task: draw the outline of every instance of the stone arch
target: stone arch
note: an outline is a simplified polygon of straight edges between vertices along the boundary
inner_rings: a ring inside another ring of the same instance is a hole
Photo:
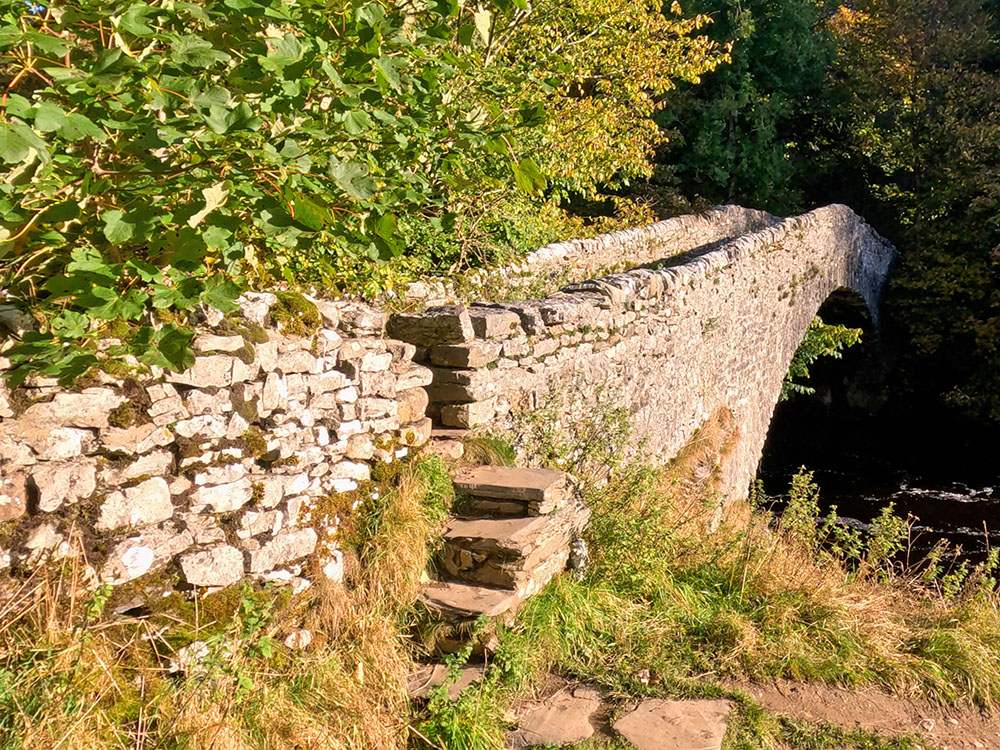
[[[733,413],[739,439],[722,472],[726,496],[743,494],[755,473],[772,414],[789,362],[815,314],[827,300],[860,302],[868,309],[875,328],[894,249],[847,206],[832,205],[790,219],[747,222],[745,208],[715,208],[709,218],[738,232],[719,238],[721,231],[703,232],[703,222],[679,222],[697,229],[704,242],[680,233],[668,242],[665,224],[677,231],[678,221],[586,240],[592,260],[601,256],[612,267],[622,258],[649,254],[622,249],[656,236],[662,261],[569,286],[545,298],[511,303],[441,307],[421,313],[394,316],[389,329],[391,334],[426,349],[426,360],[433,370],[429,414],[445,427],[460,428],[493,423],[511,424],[518,410],[535,408],[564,394],[554,417],[567,427],[611,401],[628,407],[636,442],[643,442],[654,458],[665,461],[673,457],[710,415],[723,407]],[[671,253],[670,241],[684,254]]]

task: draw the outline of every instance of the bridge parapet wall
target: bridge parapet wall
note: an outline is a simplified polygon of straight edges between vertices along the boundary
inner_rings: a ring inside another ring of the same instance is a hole
[[[432,368],[429,414],[443,426],[463,428],[492,424],[558,397],[567,423],[604,404],[627,405],[635,433],[655,456],[673,457],[709,415],[722,406],[734,412],[740,443],[725,471],[727,493],[741,494],[754,474],[770,420],[790,360],[820,306],[834,290],[851,289],[867,304],[877,322],[881,294],[895,250],[848,208],[834,204],[736,238],[713,243],[659,263],[571,285],[543,299],[432,308],[418,314],[400,314],[389,319],[389,334],[418,346],[417,359]]]

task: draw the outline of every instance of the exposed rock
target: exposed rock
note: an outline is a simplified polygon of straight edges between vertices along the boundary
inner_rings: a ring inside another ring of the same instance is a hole
[[[437,456],[442,459],[450,461],[458,461],[464,456],[464,444],[461,440],[447,439],[431,439],[425,450],[429,453]]]
[[[346,335],[358,337],[371,336],[377,336],[381,334],[386,323],[386,315],[370,306],[361,303],[348,302],[340,304],[340,318],[339,327]]]
[[[499,342],[477,340],[467,344],[442,344],[431,347],[429,354],[432,363],[439,366],[466,368],[477,368],[484,367],[499,358],[501,346]]]
[[[252,483],[247,477],[237,481],[219,485],[198,487],[192,492],[191,499],[193,509],[210,508],[212,513],[225,513],[234,511],[244,506],[251,500],[253,493]]]
[[[398,404],[397,413],[400,423],[405,424],[417,421],[425,417],[428,404],[428,392],[423,388],[412,388],[397,393],[396,399]]]
[[[182,373],[169,372],[165,375],[167,382],[200,387],[227,387],[237,380],[250,379],[244,376],[249,367],[233,356],[219,354],[197,357],[193,366]]]
[[[614,724],[614,729],[639,750],[720,750],[727,729],[730,705],[726,700],[672,700],[648,699],[641,702],[637,708],[626,714]]]
[[[209,334],[200,334],[193,339],[192,348],[197,352],[235,352],[247,345],[242,336],[237,335],[229,336],[224,336]]]
[[[469,311],[470,316],[475,335],[481,338],[496,339],[509,338],[522,333],[519,316],[513,312],[494,308],[478,307],[473,306]]]
[[[440,417],[442,423],[450,427],[469,428],[480,426],[488,423],[496,415],[496,399],[488,399],[483,401],[460,404],[453,404],[442,407]]]
[[[0,476],[0,524],[23,516],[27,509],[27,477],[22,471]]]
[[[403,313],[392,315],[389,319],[387,331],[391,337],[420,346],[429,346],[446,343],[462,343],[472,340],[475,334],[469,312],[463,305],[431,307],[418,314]]]
[[[240,297],[238,301],[240,313],[244,319],[262,326],[267,327],[270,322],[270,309],[277,303],[277,298],[274,294],[257,292],[245,292]]]
[[[58,393],[51,401],[33,404],[21,414],[21,419],[41,424],[57,425],[84,428],[103,428],[107,426],[109,413],[125,401],[125,397],[108,388],[87,388],[78,393]]]
[[[423,445],[429,441],[433,426],[432,421],[428,416],[424,418],[401,426],[399,430],[399,435],[400,441],[403,445],[411,447],[417,447]]]
[[[515,750],[541,745],[565,746],[578,744],[594,735],[595,729],[592,721],[601,707],[601,694],[594,688],[583,686],[570,689],[564,689],[546,699],[526,707],[518,721],[518,728],[508,735],[509,747]],[[694,750],[685,746],[683,750]]]
[[[119,585],[135,579],[164,565],[177,554],[193,544],[193,537],[190,532],[181,530],[169,524],[162,526],[149,528],[139,535],[125,539],[114,546],[110,552],[100,575],[102,582],[113,585]]]
[[[45,463],[38,464],[32,469],[31,476],[32,483],[37,493],[39,510],[46,512],[56,511],[63,503],[74,503],[83,498],[88,497],[96,490],[96,460],[80,457],[67,462]]]
[[[89,430],[68,427],[53,427],[51,422],[38,423],[27,419],[21,418],[0,422],[0,437],[7,436],[11,441],[25,444],[36,454],[38,459],[44,461],[57,461],[71,459],[94,450],[96,443],[95,435]],[[12,454],[5,450],[4,457],[10,459]]]
[[[27,563],[33,565],[52,559],[60,559],[69,556],[70,552],[69,543],[66,536],[59,531],[55,523],[45,522],[33,530],[28,536],[23,546]]]
[[[305,650],[312,642],[313,638],[311,632],[306,629],[295,629],[288,634],[284,640],[284,645],[291,650]]]
[[[157,523],[168,519],[173,515],[174,509],[166,481],[161,477],[154,477],[124,491],[111,493],[102,504],[95,528],[105,530],[133,526],[140,526]]]
[[[247,554],[248,562],[247,568],[249,573],[263,573],[284,564],[311,554],[315,549],[318,539],[316,532],[311,528],[303,528],[298,530],[283,532],[263,544],[251,539],[242,543],[244,550]]]
[[[432,690],[442,684],[449,683],[446,689],[448,697],[455,701],[465,689],[474,684],[481,682],[486,669],[480,665],[463,665],[457,668],[459,674],[456,680],[452,680],[448,667],[442,664],[424,665],[407,677],[407,691],[410,699],[425,699],[429,697]]]
[[[109,427],[101,432],[101,444],[106,450],[133,455],[147,453],[158,447],[168,446],[175,439],[173,434],[168,428],[147,424],[126,428],[119,428]]]
[[[244,565],[243,554],[234,547],[223,544],[203,550],[180,555],[179,561],[185,580],[193,586],[222,587],[238,582],[244,576]]]
[[[398,392],[414,388],[430,385],[433,381],[433,374],[429,368],[419,365],[413,365],[398,375],[396,386]]]

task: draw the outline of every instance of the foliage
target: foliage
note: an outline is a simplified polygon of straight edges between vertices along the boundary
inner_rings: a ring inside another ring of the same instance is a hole
[[[708,15],[715,22],[705,29],[710,38],[732,45],[731,62],[707,75],[699,87],[684,86],[679,96],[672,99],[657,117],[664,128],[679,135],[661,157],[674,168],[683,193],[705,196],[716,203],[735,202],[777,212],[795,211],[802,203],[798,181],[811,156],[800,140],[803,128],[803,102],[822,92],[825,75],[833,59],[834,45],[823,24],[829,5],[823,0],[701,0],[686,6],[686,10]]]
[[[16,356],[68,381],[93,362],[96,344],[115,320],[124,346],[111,354],[136,353],[149,363],[181,370],[191,360],[183,318],[199,303],[228,311],[240,287],[257,279],[336,285],[360,258],[383,261],[403,255],[414,232],[450,230],[455,218],[447,203],[447,188],[466,179],[467,165],[478,160],[512,161],[515,170],[533,170],[532,161],[509,150],[514,117],[484,96],[457,97],[452,84],[472,59],[457,54],[458,5],[438,2],[419,12],[392,4],[277,0],[208,0],[198,3],[148,5],[132,0],[109,3],[80,0],[52,7],[8,2],[0,21],[0,65],[9,83],[0,107],[0,159],[8,168],[0,195],[0,272],[9,296],[30,303],[47,332],[27,337]],[[168,313],[166,328],[153,324]]]
[[[794,382],[796,378],[807,379],[810,373],[809,368],[819,359],[823,357],[841,358],[843,349],[859,344],[863,329],[847,327],[841,324],[825,324],[820,317],[815,316],[794,354],[782,385],[780,400],[786,400],[794,394],[813,394],[816,390],[804,384]]]
[[[539,126],[524,134],[523,144],[537,159],[555,197],[576,193],[593,196],[599,188],[620,186],[651,172],[650,156],[661,137],[651,117],[679,80],[697,84],[702,75],[726,60],[724,44],[695,33],[710,21],[704,14],[684,19],[676,2],[666,14],[660,0],[572,0],[568,2],[541,0],[532,4],[530,13],[522,10],[488,19],[483,75],[492,90],[499,90],[506,107],[519,107],[523,118],[530,118]]]

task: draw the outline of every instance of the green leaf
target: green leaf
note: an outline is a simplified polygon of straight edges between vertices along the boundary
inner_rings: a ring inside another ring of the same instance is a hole
[[[516,165],[512,164],[511,166],[517,186],[524,192],[530,194],[538,193],[546,187],[547,181],[537,165],[534,161],[527,157],[523,157]]]
[[[35,109],[34,123],[37,129],[42,132],[50,132],[60,130],[66,123],[66,113],[62,108],[51,102],[46,102],[39,103]]]
[[[316,203],[303,194],[297,192],[292,194],[292,201],[293,217],[296,222],[309,230],[318,231],[322,229],[329,219],[329,215],[325,208]]]
[[[345,114],[344,124],[345,130],[352,135],[357,135],[368,129],[371,125],[371,120],[368,114],[361,110],[353,110]]]
[[[34,147],[30,140],[25,133],[27,127],[21,124],[12,124],[0,121],[0,157],[5,163],[14,164],[19,163],[27,159]]]
[[[297,62],[302,56],[302,45],[296,37],[289,32],[282,33],[277,31],[269,31],[265,38],[268,51],[267,55],[258,57],[259,64],[266,70],[278,72],[284,68]]]
[[[152,35],[156,32],[147,23],[150,18],[155,15],[156,9],[147,5],[137,4],[131,4],[120,17],[117,22],[118,28],[124,31],[137,36],[147,36]]]
[[[340,162],[332,161],[330,168],[330,175],[335,184],[349,196],[361,201],[368,201],[376,193],[376,184],[369,176],[369,171],[367,166],[353,162]]]
[[[383,56],[374,61],[375,66],[389,88],[398,91],[401,89],[401,80],[398,68],[399,63],[387,56]]]
[[[87,316],[81,313],[70,310],[65,310],[57,317],[50,321],[50,327],[55,334],[65,339],[79,339],[89,330],[90,320]]]

